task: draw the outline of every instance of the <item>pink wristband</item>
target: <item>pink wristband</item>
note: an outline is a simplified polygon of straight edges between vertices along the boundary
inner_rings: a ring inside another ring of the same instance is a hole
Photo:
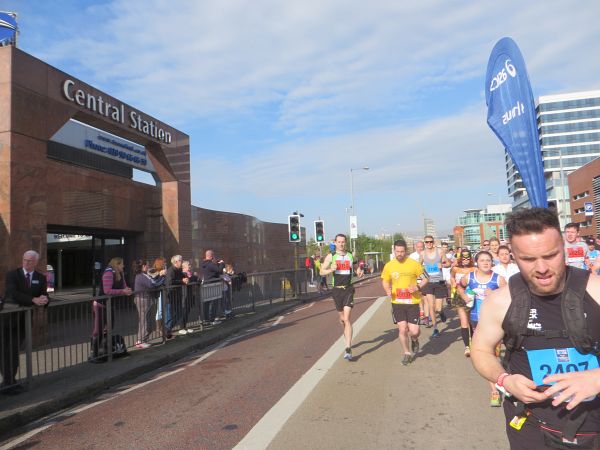
[[[504,380],[511,374],[505,372],[505,373],[500,374],[497,379],[496,383],[499,387],[503,387]]]

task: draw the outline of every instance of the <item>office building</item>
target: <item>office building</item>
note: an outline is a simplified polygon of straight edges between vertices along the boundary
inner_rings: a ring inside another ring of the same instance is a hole
[[[500,240],[506,240],[507,236],[504,224],[504,220],[507,213],[511,212],[511,205],[507,204],[497,204],[493,205],[489,205],[484,209],[469,209],[464,211],[465,215],[458,218],[457,224],[454,228],[454,240],[457,246],[467,246],[472,249],[478,249],[483,241],[492,237],[496,237]]]
[[[572,220],[569,202],[570,196],[567,178],[570,173],[600,156],[600,91],[588,91],[542,96],[536,102],[538,125],[548,200],[556,204],[562,226]],[[506,151],[505,152],[508,193],[513,199],[513,208],[529,206],[529,201],[519,174]]]
[[[426,235],[430,235],[434,237],[435,239],[436,235],[436,231],[435,224],[433,219],[425,218],[424,219],[424,236]]]

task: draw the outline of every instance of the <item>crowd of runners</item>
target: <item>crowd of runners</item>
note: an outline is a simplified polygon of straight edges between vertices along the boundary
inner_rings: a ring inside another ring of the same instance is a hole
[[[511,320],[517,322],[517,318],[492,319],[488,299],[496,289],[499,294],[494,297],[529,296],[541,292],[552,300],[565,289],[566,267],[572,267],[587,276],[600,273],[599,243],[592,239],[580,239],[578,224],[566,224],[562,234],[554,215],[542,211],[546,221],[535,228],[536,215],[541,212],[519,214],[534,225],[524,231],[519,228],[519,215],[514,215],[512,227],[516,235],[522,234],[539,247],[520,249],[521,257],[516,257],[509,242],[493,237],[484,240],[477,249],[451,247],[445,241],[437,244],[433,236],[425,236],[423,240],[415,243],[411,254],[405,241],[399,239],[393,243],[393,257],[384,267],[381,275],[382,285],[391,303],[393,323],[397,325],[400,345],[403,353],[402,364],[408,367],[419,354],[421,327],[432,328],[431,339],[440,337],[439,322],[446,322],[450,308],[459,322],[465,357],[472,357],[475,330],[481,325],[482,311],[486,311],[485,323],[496,321],[491,327],[496,333],[490,333],[486,326],[479,341],[478,354],[473,356],[475,368],[488,380],[490,388],[490,406],[501,407],[504,401],[508,428],[514,429],[508,433],[512,448],[548,448],[537,434],[537,427],[543,428],[550,422],[530,420],[536,431],[514,434],[539,407],[545,412],[546,405],[525,408],[512,417],[515,410],[505,404],[525,404],[534,397],[519,398],[520,390],[536,388],[535,383],[527,377],[534,377],[534,369],[520,369],[518,374],[505,371],[511,355],[536,355],[524,347],[509,346]],[[354,289],[351,282],[354,270],[359,278],[363,276],[363,270],[354,263],[353,255],[345,250],[346,238],[342,233],[335,237],[335,251],[327,255],[320,269],[321,276],[333,275],[332,295],[344,332],[345,344],[344,359],[352,361],[352,330],[351,317]],[[595,376],[593,402],[598,405],[596,395],[600,389],[600,372],[597,361],[600,347],[596,339],[596,356],[591,356],[591,361],[580,356],[574,357],[575,364],[558,365],[555,373],[574,371],[573,367],[589,367],[596,370]],[[552,412],[551,417],[567,428],[556,431],[570,446],[580,434],[571,433],[572,424],[566,418],[570,414]],[[522,341],[524,335],[544,333],[536,321],[538,312],[547,306],[527,310],[524,315],[525,327],[540,328],[516,335]],[[543,240],[544,248],[535,240],[541,235],[557,232],[558,238],[548,244]],[[593,420],[578,419],[575,424],[579,427],[591,420],[600,427],[599,409],[595,407]],[[524,384],[511,391],[505,389],[505,381],[514,379]],[[566,329],[555,333],[563,339],[562,346],[568,346],[569,324]],[[596,430],[595,436],[597,447],[548,447],[553,448],[600,448],[600,438]],[[555,393],[552,405],[573,401],[574,396],[558,401]],[[543,353],[551,341],[548,334],[543,345],[536,342]],[[558,354],[571,354],[571,349],[550,349]],[[516,273],[518,280],[510,283],[510,290],[502,289]],[[545,286],[552,284],[554,290],[539,288],[538,284]],[[546,249],[557,242],[561,242],[558,248]],[[521,274],[521,267],[527,267],[527,273]],[[538,389],[544,377],[538,376]],[[555,367],[545,362],[540,367]],[[481,351],[491,347],[490,354]],[[539,393],[534,400],[542,402]],[[529,366],[538,364],[529,359]],[[575,346],[573,356],[580,348]],[[528,447],[519,447],[525,441]],[[482,369],[480,360],[486,361]],[[499,366],[503,371],[496,375]],[[544,395],[543,400],[553,400]],[[597,323],[594,328],[600,334]],[[526,378],[526,382],[516,377]]]

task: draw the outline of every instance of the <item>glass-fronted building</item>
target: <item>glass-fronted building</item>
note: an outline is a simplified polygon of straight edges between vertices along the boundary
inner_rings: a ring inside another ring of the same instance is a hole
[[[539,97],[536,103],[538,125],[548,200],[556,203],[562,226],[571,221],[567,175],[600,156],[600,90],[543,96]],[[508,194],[513,198],[513,208],[529,206],[529,201],[521,177],[507,152],[505,152]]]
[[[455,227],[455,233],[460,232],[462,236],[455,236],[455,241],[460,242],[462,246],[467,246],[472,249],[476,249],[480,247],[483,240],[496,236],[500,240],[507,239],[506,230],[504,224],[504,218],[511,210],[510,204],[500,204],[498,205],[489,205],[484,209],[469,209],[464,211],[465,215],[458,218],[457,223],[458,227]]]

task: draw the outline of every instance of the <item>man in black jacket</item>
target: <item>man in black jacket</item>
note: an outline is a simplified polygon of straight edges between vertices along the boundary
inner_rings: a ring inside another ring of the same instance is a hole
[[[45,275],[35,270],[39,260],[39,254],[32,249],[23,254],[22,267],[6,273],[6,300],[24,307],[45,307],[49,301],[47,294],[47,285]],[[3,381],[1,386],[4,393],[14,394],[22,392],[22,387],[15,384],[15,378],[18,370],[19,358],[19,351],[25,336],[25,316],[23,312],[0,315],[0,328],[2,332],[2,345],[0,362]]]
[[[205,252],[205,259],[201,262],[202,277],[203,283],[208,283],[218,281],[220,280],[223,273],[224,265],[225,265],[223,260],[216,261],[213,250],[211,248]],[[215,301],[203,302],[203,320],[205,323],[210,322],[215,325],[221,322],[215,320],[217,311],[216,309]]]

